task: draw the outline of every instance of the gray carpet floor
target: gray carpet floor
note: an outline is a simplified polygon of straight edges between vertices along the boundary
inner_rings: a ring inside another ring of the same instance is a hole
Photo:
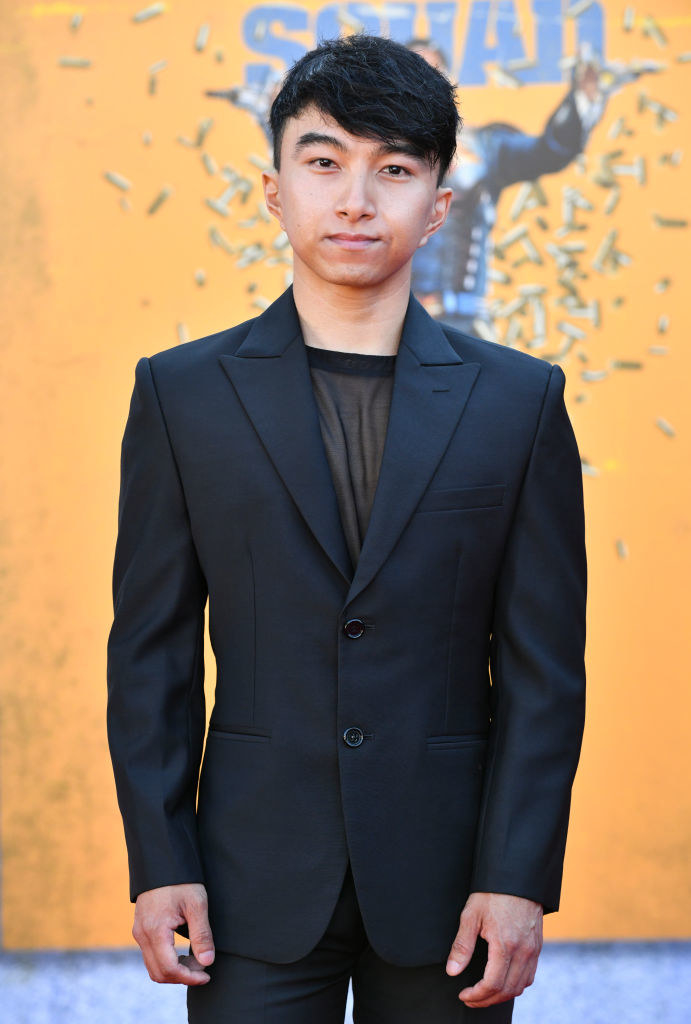
[[[689,1024],[691,1020],[691,943],[681,942],[633,943],[547,944],[543,951],[535,983],[517,1000],[513,1024]],[[186,1024],[184,988],[151,983],[137,951],[72,953],[0,953],[0,1019],[10,1024]],[[344,1024],[350,1022],[350,999]]]

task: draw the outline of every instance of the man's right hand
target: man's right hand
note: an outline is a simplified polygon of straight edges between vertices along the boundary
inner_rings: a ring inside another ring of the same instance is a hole
[[[204,884],[188,883],[157,888],[140,893],[136,901],[132,934],[142,951],[146,967],[152,980],[161,983],[196,985],[206,984],[211,978],[203,969],[213,963],[215,955],[213,939],[209,925],[207,893]],[[174,945],[174,929],[187,922],[191,946],[191,955],[178,957]]]

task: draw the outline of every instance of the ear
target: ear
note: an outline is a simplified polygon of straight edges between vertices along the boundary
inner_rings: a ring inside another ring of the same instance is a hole
[[[439,230],[446,220],[453,196],[453,190],[450,188],[438,187],[436,193],[430,217],[425,228],[423,235],[418,244],[418,247],[425,245],[429,237],[434,233]]]
[[[278,173],[275,169],[271,171],[262,173],[262,184],[264,192],[265,202],[268,210],[276,219],[279,223],[281,228],[285,229],[282,217],[282,210],[279,191],[279,186]]]

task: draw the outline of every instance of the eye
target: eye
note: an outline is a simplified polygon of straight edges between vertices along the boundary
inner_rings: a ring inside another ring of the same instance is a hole
[[[410,172],[405,168],[399,165],[387,165],[384,169],[390,176],[395,177],[403,177],[409,175]]]
[[[320,158],[315,158],[308,162],[312,165],[314,165],[320,168],[328,169],[334,165],[334,161],[329,158],[323,157],[318,157]]]

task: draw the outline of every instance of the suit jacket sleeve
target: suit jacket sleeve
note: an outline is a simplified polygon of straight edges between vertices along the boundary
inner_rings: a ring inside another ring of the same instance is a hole
[[[565,376],[559,365],[552,366],[532,447],[497,583],[490,649],[492,716],[487,766],[475,856],[473,891],[509,893],[541,902],[547,912],[558,909],[572,785],[580,753],[585,707],[585,619],[587,574],[586,563],[582,471],[576,441],[563,399]]]
[[[185,882],[203,882],[195,825],[196,793],[204,734],[203,635],[207,586],[195,551],[183,489],[159,401],[149,358],[141,358],[136,367],[134,389],[122,444],[118,527],[113,574],[114,619],[108,640],[108,738],[128,850],[131,901],[143,890]]]

